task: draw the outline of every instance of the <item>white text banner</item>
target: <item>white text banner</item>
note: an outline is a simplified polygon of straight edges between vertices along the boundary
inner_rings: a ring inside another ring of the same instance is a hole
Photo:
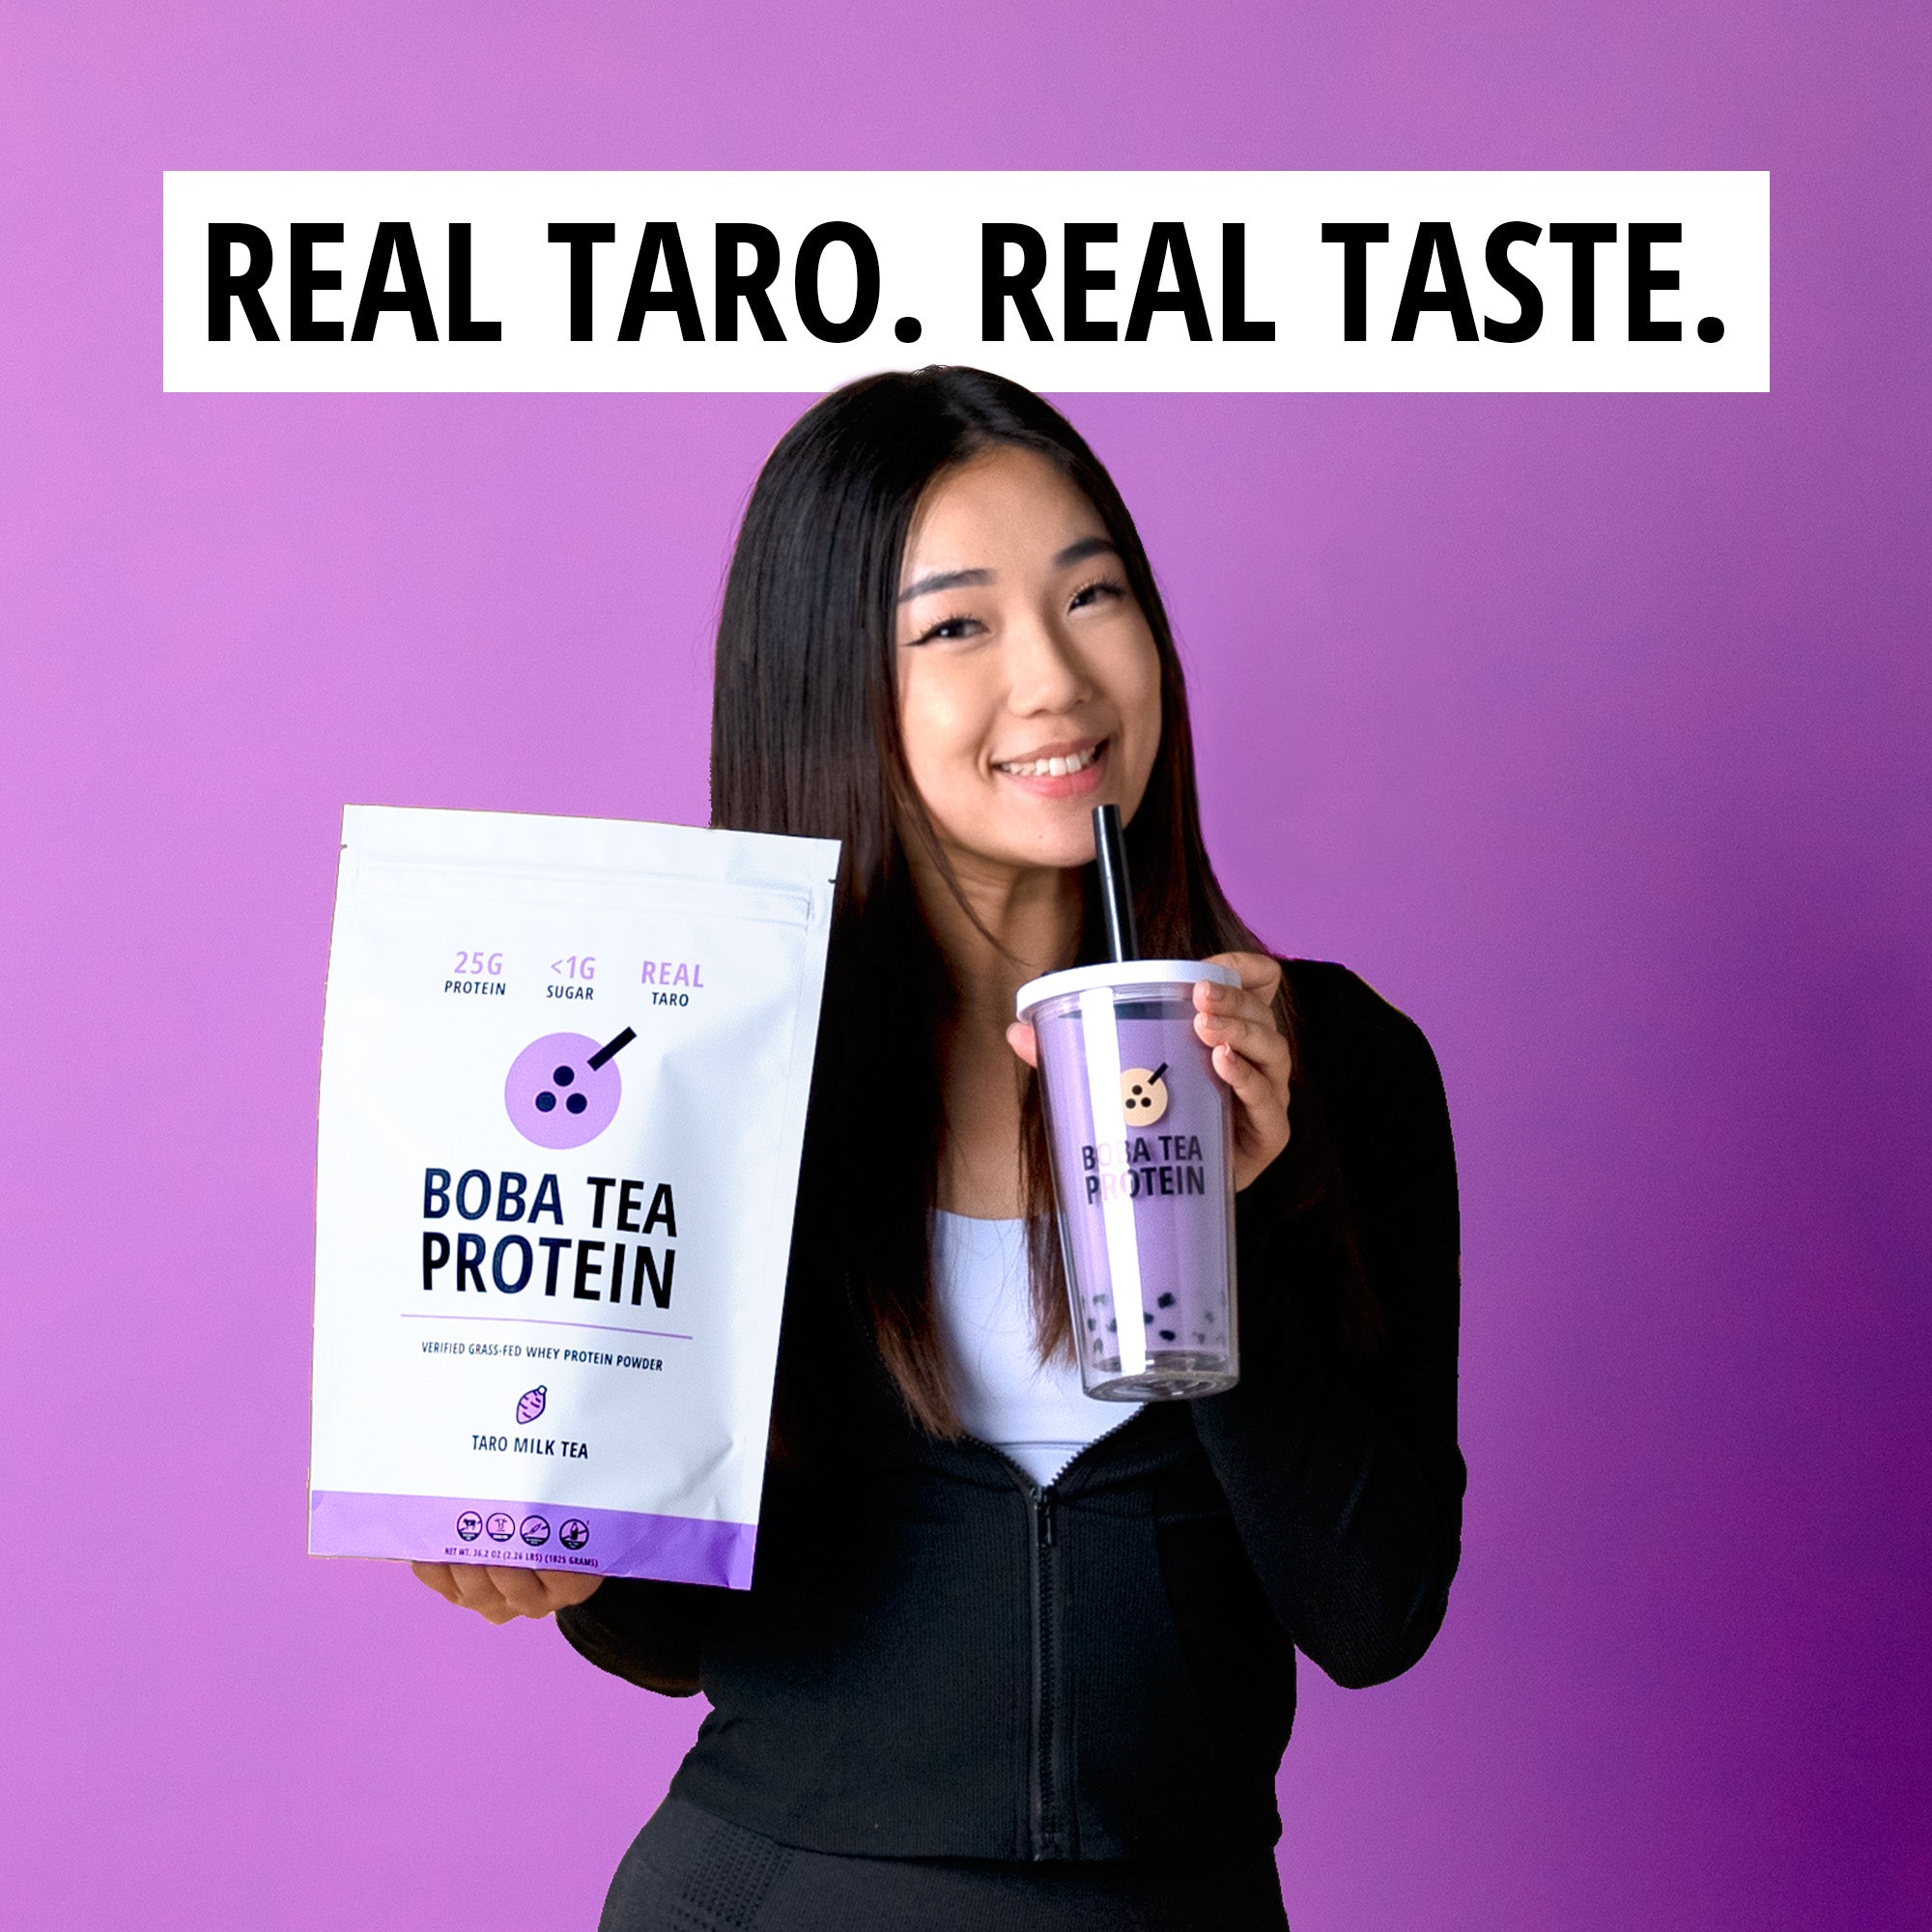
[[[163,386],[170,391],[819,392],[875,369],[952,361],[994,369],[1037,389],[1059,392],[1516,391],[1763,391],[1769,388],[1769,176],[1759,172],[170,172],[163,177]]]

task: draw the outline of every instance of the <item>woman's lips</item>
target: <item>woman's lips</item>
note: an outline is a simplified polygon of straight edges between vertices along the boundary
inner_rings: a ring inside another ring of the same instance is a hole
[[[1035,796],[1055,799],[1076,797],[1095,791],[1103,781],[1109,740],[1070,744],[1065,748],[1048,746],[1023,761],[1010,761],[994,767],[997,776]],[[1057,773],[1037,771],[1040,762],[1086,758],[1087,762],[1077,768]],[[1024,763],[1036,769],[1023,771],[1007,769],[1010,763]]]

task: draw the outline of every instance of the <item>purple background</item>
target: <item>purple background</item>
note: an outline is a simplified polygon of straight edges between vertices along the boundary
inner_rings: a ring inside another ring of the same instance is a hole
[[[313,1097],[337,813],[345,799],[699,820],[705,811],[706,638],[736,509],[797,399],[163,397],[158,381],[159,174],[164,167],[1769,167],[1774,177],[1774,391],[1767,397],[1087,398],[1071,403],[1140,515],[1193,666],[1209,835],[1236,899],[1279,947],[1349,961],[1424,1023],[1449,1078],[1465,1186],[1467,1549],[1446,1630],[1422,1667],[1389,1689],[1342,1694],[1313,1673],[1283,1779],[1286,1889],[1296,1928],[1905,1927],[1927,1896],[1926,1423],[1927,889],[1925,11],[1918,0],[1110,5],[118,5],[14,1],[0,29],[0,839],[7,1594],[0,1897],[22,1925],[583,1927],[699,1715],[594,1674],[547,1628],[487,1629],[388,1567],[302,1555]]]

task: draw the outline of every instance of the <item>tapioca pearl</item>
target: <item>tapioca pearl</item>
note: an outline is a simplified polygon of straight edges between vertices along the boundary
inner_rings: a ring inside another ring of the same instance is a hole
[[[580,1093],[571,1094],[566,1101],[567,1110],[574,1115],[581,1115],[586,1110],[588,1102],[585,1095]]]
[[[1164,1292],[1157,1296],[1157,1306],[1164,1309],[1175,1305],[1176,1295],[1171,1292]]]
[[[1160,1339],[1171,1343],[1177,1340],[1177,1330],[1164,1328],[1157,1331]]]
[[[539,1113],[548,1113],[554,1110],[556,1104],[556,1095],[553,1093],[546,1091],[535,1095],[534,1104]]]
[[[1148,1325],[1151,1325],[1154,1318],[1151,1312],[1144,1312],[1144,1324]]]
[[[567,1088],[574,1083],[574,1069],[567,1065],[560,1065],[554,1070],[554,1080],[555,1085],[561,1088]]]

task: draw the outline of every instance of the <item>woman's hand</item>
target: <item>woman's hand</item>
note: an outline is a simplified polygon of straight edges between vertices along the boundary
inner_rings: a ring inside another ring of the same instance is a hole
[[[1202,980],[1193,987],[1196,1034],[1211,1048],[1214,1070],[1234,1090],[1234,1165],[1236,1191],[1245,1188],[1286,1149],[1290,1136],[1288,1111],[1292,1058],[1289,1045],[1277,1027],[1272,1004],[1281,980],[1281,967],[1272,957],[1244,951],[1210,955],[1208,962],[1230,967],[1240,976],[1238,988]]]
[[[502,1566],[412,1562],[411,1566],[418,1579],[454,1605],[474,1610],[495,1626],[521,1617],[540,1618],[587,1600],[603,1582],[603,1577],[571,1571],[551,1571]]]
[[[1238,988],[1203,980],[1193,986],[1196,1035],[1210,1048],[1213,1068],[1234,1092],[1234,1165],[1236,1190],[1244,1188],[1283,1151],[1290,1138],[1288,1111],[1292,1055],[1276,1024],[1272,1005],[1282,975],[1277,961],[1265,955],[1239,951],[1211,955],[1208,962],[1229,967],[1240,976]],[[1018,1021],[1007,1030],[1012,1049],[1032,1067],[1038,1064],[1034,1027]]]

